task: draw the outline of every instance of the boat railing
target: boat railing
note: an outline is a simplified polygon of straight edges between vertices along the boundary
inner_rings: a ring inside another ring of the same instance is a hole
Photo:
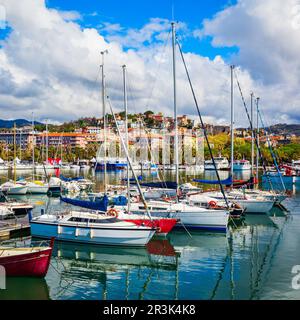
[[[4,251],[1,247],[3,247],[11,249],[15,249],[27,247],[25,248],[31,248],[31,251],[38,247],[44,247],[46,248],[51,246],[52,240],[46,240],[48,239],[42,240],[34,240],[31,238],[30,240],[30,237],[27,237],[23,239],[18,239],[13,241],[11,240],[1,241],[0,244],[0,256]]]

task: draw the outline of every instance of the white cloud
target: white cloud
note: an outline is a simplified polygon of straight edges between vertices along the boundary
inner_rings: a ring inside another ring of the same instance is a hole
[[[0,80],[3,84],[0,89],[0,103],[1,117],[6,118],[20,117],[30,118],[32,110],[41,119],[49,118],[56,122],[83,116],[101,116],[99,77],[96,81],[101,61],[100,52],[107,48],[109,52],[106,58],[106,76],[108,91],[116,108],[122,108],[123,95],[121,66],[126,63],[128,70],[130,108],[131,112],[143,112],[147,109],[164,112],[171,116],[173,108],[171,47],[164,45],[169,34],[170,24],[168,20],[157,18],[152,19],[140,29],[125,29],[120,25],[101,22],[106,30],[99,31],[93,28],[83,28],[74,21],[81,17],[75,12],[64,13],[54,9],[47,9],[43,0],[2,0],[7,12],[7,20],[13,30],[0,49]],[[213,37],[213,44],[217,46],[238,46],[241,52],[233,59],[242,67],[237,71],[246,97],[252,90],[260,96],[266,115],[274,122],[286,121],[295,122],[300,120],[294,118],[297,112],[292,107],[299,109],[299,62],[295,60],[300,47],[296,40],[299,30],[283,25],[290,13],[291,0],[288,6],[270,5],[278,1],[241,0],[238,5],[230,7],[204,23],[204,29],[194,34],[204,36],[209,35]],[[223,123],[229,120],[230,70],[220,56],[211,59],[187,52],[185,56],[192,77],[202,113],[210,122]],[[178,55],[178,69],[177,76],[179,113],[196,116],[195,108],[183,67]],[[245,125],[246,123],[238,92],[236,92],[237,123]],[[178,30],[185,35],[191,32],[184,23],[179,23]],[[105,38],[100,34],[104,32],[108,33]]]
[[[67,21],[72,21],[81,20],[82,18],[81,14],[79,12],[75,11],[58,11],[58,12],[63,19]]]

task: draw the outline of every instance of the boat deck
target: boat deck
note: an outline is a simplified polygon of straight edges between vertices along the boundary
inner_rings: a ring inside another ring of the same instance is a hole
[[[17,234],[29,234],[30,230],[30,225],[27,217],[19,219],[10,219],[2,221],[0,221],[0,239],[7,239]]]

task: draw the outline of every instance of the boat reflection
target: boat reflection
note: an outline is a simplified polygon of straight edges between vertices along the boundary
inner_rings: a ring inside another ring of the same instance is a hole
[[[157,276],[164,278],[170,274],[176,272],[178,265],[178,254],[168,240],[164,239],[154,239],[144,248],[129,248],[86,245],[74,243],[57,242],[54,248],[52,261],[47,278],[47,282],[51,290],[51,296],[55,299],[94,299],[102,300],[111,299],[125,300],[128,299],[144,299],[148,286],[151,286],[152,281],[157,281]]]

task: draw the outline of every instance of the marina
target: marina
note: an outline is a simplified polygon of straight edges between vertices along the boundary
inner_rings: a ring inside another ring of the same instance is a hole
[[[145,13],[136,8],[128,10],[133,4],[114,5],[109,17],[103,6],[111,7],[110,2],[79,5],[55,0],[23,0],[5,0],[0,5],[0,74],[3,87],[0,91],[0,110],[4,118],[0,120],[0,300],[83,300],[106,301],[153,300],[179,302],[187,300],[196,315],[196,300],[300,300],[300,294],[300,138],[299,115],[294,110],[299,106],[297,53],[287,40],[297,38],[299,30],[298,19],[284,16],[288,12],[297,12],[296,7],[283,10],[281,5],[270,7],[245,0],[189,4],[189,0],[179,10],[175,0],[169,14],[160,10],[164,5],[140,3]],[[289,31],[279,21],[274,12],[292,22]],[[187,15],[188,22],[178,19],[188,8],[194,16]],[[276,38],[271,30],[269,20],[276,23]],[[285,42],[270,46],[270,38],[275,44],[283,34]],[[120,314],[110,304],[111,315]],[[288,77],[282,73],[288,69]]]
[[[288,215],[274,208],[267,214],[246,215],[242,223],[236,226],[231,223],[226,233],[221,233],[178,230],[172,231],[165,237],[155,237],[143,248],[119,247],[74,243],[57,241],[54,245],[51,263],[46,277],[40,280],[23,278],[8,278],[6,291],[0,291],[0,299],[29,299],[33,297],[28,293],[33,290],[40,293],[39,299],[69,300],[86,298],[90,300],[129,299],[223,299],[227,300],[238,299],[300,299],[299,292],[291,288],[290,270],[300,258],[290,247],[290,239],[298,239],[299,235],[297,231],[300,225],[300,193],[295,190],[293,196],[285,199],[283,203],[289,210]],[[24,201],[34,205],[33,217],[39,217],[42,209],[50,213],[71,209],[69,204],[61,202],[59,198],[45,195],[26,195],[24,196],[15,196],[17,201]],[[19,246],[30,243],[32,238],[25,235],[21,238],[15,235],[13,239],[2,241],[6,244],[17,242]],[[109,184],[114,184],[125,176],[124,172],[108,174]],[[99,172],[94,176],[95,186],[101,187],[103,174]],[[196,177],[181,173],[180,178],[190,180]],[[214,178],[212,173],[202,174],[198,178]],[[238,178],[247,178],[247,173],[239,173]],[[85,172],[85,178],[89,178],[92,172]],[[147,181],[153,180],[153,176],[149,174]],[[174,178],[174,174],[170,173],[169,179]],[[224,172],[224,177],[229,172]]]

